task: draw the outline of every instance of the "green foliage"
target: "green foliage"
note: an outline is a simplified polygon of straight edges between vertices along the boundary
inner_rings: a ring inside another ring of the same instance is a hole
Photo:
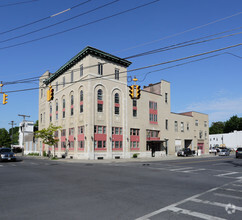
[[[217,134],[233,132],[235,130],[242,130],[242,117],[238,117],[236,114],[235,116],[233,116],[228,120],[225,122],[213,122],[209,129],[209,134]]]
[[[55,126],[51,123],[48,128],[45,128],[39,131],[36,131],[35,133],[35,137],[37,138],[41,138],[44,144],[46,144],[50,146],[52,146],[59,141],[57,137],[56,139],[54,136],[55,131],[57,131],[61,129],[63,127],[59,126]]]
[[[46,151],[43,151],[43,157],[47,157],[47,155]]]
[[[27,155],[32,156],[39,156],[39,153],[30,153]]]
[[[213,122],[210,128],[209,129],[209,134],[219,134],[224,133],[224,129],[225,125],[224,125],[225,123],[220,121],[218,122]]]
[[[13,127],[13,135],[13,139],[14,140],[11,140],[11,142],[12,144],[12,141],[13,141],[14,146],[15,145],[18,145],[19,143],[19,127]],[[10,136],[12,136],[12,128],[10,128],[9,131],[9,135],[11,138],[11,139],[12,139],[12,137]]]
[[[138,154],[136,152],[134,155],[133,153],[133,158],[137,158],[138,156]]]
[[[1,128],[0,131],[0,147],[10,147],[11,145],[11,140],[8,132],[5,128]]]

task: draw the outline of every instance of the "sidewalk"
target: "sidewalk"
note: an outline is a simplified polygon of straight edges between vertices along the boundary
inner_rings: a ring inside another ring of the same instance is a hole
[[[137,158],[111,159],[103,159],[99,160],[87,159],[72,159],[68,158],[62,159],[64,158],[59,158],[56,160],[52,160],[57,162],[77,163],[99,163],[103,164],[107,163],[117,163],[136,162],[153,162],[171,160],[188,160],[194,158],[209,158],[218,157],[213,154],[207,154],[205,155],[198,156],[184,157],[180,157],[173,155],[165,156],[161,157],[143,158]],[[47,157],[35,156],[24,156],[24,157],[36,159],[51,160]]]

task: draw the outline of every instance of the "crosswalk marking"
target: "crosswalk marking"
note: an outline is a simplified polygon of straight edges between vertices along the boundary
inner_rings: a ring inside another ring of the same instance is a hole
[[[193,172],[207,170],[203,168],[200,169],[188,170],[182,171],[180,172],[188,173]]]
[[[239,172],[229,172],[231,173],[226,173],[215,175],[216,176],[221,177],[222,176],[226,176],[236,174]]]
[[[242,192],[242,190],[233,189],[227,188],[220,188],[223,190],[237,192]]]
[[[229,195],[220,193],[212,193],[216,196],[225,197],[235,199],[242,200],[242,198],[241,197]]]
[[[196,198],[192,198],[194,199],[191,199],[191,201],[199,203],[207,204],[215,206],[217,206],[225,208],[229,205],[227,204],[217,202],[213,202],[206,200],[201,200]],[[242,207],[235,206],[235,209],[239,211],[242,211]]]
[[[167,209],[174,212],[177,212],[199,218],[209,220],[207,219],[212,220],[226,220],[223,218],[217,217],[209,215],[202,213],[197,212],[189,210],[176,207],[171,207]]]
[[[170,169],[170,171],[178,171],[190,169],[193,169],[193,167],[184,167],[182,168]]]

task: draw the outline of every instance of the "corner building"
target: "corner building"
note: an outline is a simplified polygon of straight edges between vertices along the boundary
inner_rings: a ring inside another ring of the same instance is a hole
[[[189,112],[177,114],[170,112],[170,83],[163,80],[158,83],[145,86],[141,92],[141,98],[137,100],[132,100],[129,96],[129,88],[127,85],[127,69],[132,63],[128,61],[88,46],[79,53],[54,73],[52,74],[47,71],[39,80],[39,130],[48,127],[50,123],[59,126],[63,126],[61,132],[56,132],[55,136],[60,140],[55,146],[55,152],[58,157],[64,154],[69,158],[90,159],[131,158],[135,153],[140,157],[160,157],[164,155],[174,155],[180,148],[189,147],[201,154],[208,153],[208,115],[196,112]],[[54,99],[47,103],[47,91],[50,84],[54,90]],[[38,145],[41,151],[54,151],[53,147],[44,145],[40,139]]]

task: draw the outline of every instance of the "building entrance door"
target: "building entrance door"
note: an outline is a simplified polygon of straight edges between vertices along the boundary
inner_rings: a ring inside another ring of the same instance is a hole
[[[162,142],[160,141],[147,141],[147,151],[151,151],[151,156],[154,157],[155,157],[155,152],[157,151],[161,151],[162,149],[161,150],[162,146]]]

